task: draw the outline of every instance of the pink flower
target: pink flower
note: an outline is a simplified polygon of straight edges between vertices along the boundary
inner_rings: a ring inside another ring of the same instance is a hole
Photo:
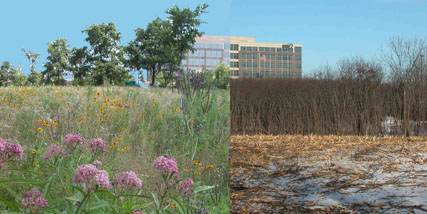
[[[136,172],[129,171],[131,172],[121,172],[117,173],[115,178],[114,180],[114,184],[117,184],[120,188],[122,191],[131,189],[134,187],[141,188],[142,186],[142,182],[137,176],[135,173]]]
[[[6,151],[10,153],[11,155],[15,155],[16,156],[20,159],[24,158],[23,157],[23,150],[22,146],[18,144],[13,144],[10,143],[6,144]]]
[[[49,160],[47,159],[55,158],[65,153],[65,146],[58,146],[57,144],[53,143],[46,149],[46,150],[44,154],[43,153],[43,158]]]
[[[193,194],[193,190],[192,186],[194,183],[192,179],[188,178],[179,183],[176,187],[178,191],[187,196],[191,196],[192,192]]]
[[[108,173],[104,170],[98,170],[97,174],[94,176],[94,180],[95,180],[97,185],[101,187],[110,188],[111,188],[111,183],[110,185],[109,177]]]
[[[138,211],[134,211],[133,214],[144,214],[144,212],[137,210]]]
[[[22,200],[22,206],[29,209],[33,212],[37,212],[41,210],[42,208],[46,208],[48,205],[47,200],[44,198],[43,198],[42,194],[38,189],[34,188],[29,191],[25,193],[25,197]]]
[[[80,165],[75,171],[73,175],[72,181],[76,183],[81,183],[85,184],[88,190],[92,190],[94,185],[94,180],[96,185],[101,186],[99,187],[111,188],[110,182],[109,181],[109,177],[108,173],[104,170],[99,170],[94,166],[90,164],[86,164],[88,165]]]
[[[95,138],[90,140],[88,146],[94,153],[100,151],[104,152],[105,151],[106,151],[107,144],[102,139],[98,138]]]
[[[84,139],[81,134],[76,133],[74,134],[68,134],[63,137],[63,140],[65,144],[69,147],[74,149],[75,147],[76,149],[77,145],[80,145],[84,143]]]
[[[102,164],[102,162],[98,160],[95,160],[95,162],[94,160],[92,164],[96,166],[98,169]]]
[[[7,142],[2,139],[1,137],[0,140],[0,153],[4,152],[5,151]]]
[[[153,168],[159,170],[163,173],[165,174],[170,173],[178,173],[177,163],[175,158],[165,157],[166,156],[161,156],[157,158],[156,158],[155,162],[154,160]]]
[[[21,145],[17,144],[12,144],[0,138],[0,166],[6,161],[15,156],[20,159],[24,158],[23,157],[23,149]]]

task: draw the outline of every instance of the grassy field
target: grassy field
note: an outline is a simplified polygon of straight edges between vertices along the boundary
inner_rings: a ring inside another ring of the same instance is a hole
[[[37,213],[133,213],[137,211],[148,213],[192,213],[197,211],[189,207],[199,208],[200,213],[225,213],[229,212],[229,110],[229,92],[224,90],[213,90],[210,101],[202,98],[190,100],[181,108],[181,95],[168,89],[129,88],[117,87],[43,87],[37,88],[14,87],[0,89],[0,138],[11,144],[20,144],[23,148],[23,159],[5,153],[0,161],[0,209],[5,213],[11,212],[22,213],[35,212],[36,208],[25,206],[21,203],[24,193],[35,187],[42,192],[49,205]],[[144,187],[118,193],[116,188],[101,188],[97,181],[96,190],[74,181],[77,168],[83,164],[90,164],[99,159],[103,164],[98,168],[107,171],[112,185],[116,172],[133,171],[142,182]],[[64,135],[78,133],[85,139],[85,143],[93,142],[89,139],[100,138],[106,143],[106,148],[95,152],[82,145],[79,149],[68,147],[65,153],[51,159],[44,158],[50,145],[67,146]],[[175,157],[179,173],[164,173],[152,168],[154,160],[161,156]],[[191,178],[194,182],[192,195],[188,197],[173,188],[185,178]],[[211,101],[212,107],[208,109],[201,107]]]
[[[268,135],[257,135],[255,136],[231,136],[231,143],[231,213],[423,213],[427,212],[427,141],[427,137],[412,137],[408,138],[394,137],[341,136],[291,135],[272,136]]]

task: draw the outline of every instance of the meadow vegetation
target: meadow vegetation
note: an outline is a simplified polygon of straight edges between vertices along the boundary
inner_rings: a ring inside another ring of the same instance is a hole
[[[229,91],[213,88],[209,90],[208,101],[202,90],[192,90],[193,98],[182,99],[181,93],[168,89],[154,88],[88,87],[11,87],[0,88],[0,208],[2,213],[207,213],[225,213],[229,212]],[[208,104],[211,108],[202,108]]]

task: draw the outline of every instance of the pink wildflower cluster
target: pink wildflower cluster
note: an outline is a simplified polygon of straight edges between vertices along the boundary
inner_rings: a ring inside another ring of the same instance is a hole
[[[133,214],[144,214],[144,212],[137,210],[138,211],[134,211]]]
[[[102,166],[102,162],[98,160],[95,160],[95,162],[94,160],[92,164],[96,166],[98,168],[100,168]]]
[[[65,151],[66,147],[61,145],[61,146],[56,145],[58,144],[53,143],[48,147],[43,155],[43,158],[49,160],[47,159],[55,158],[65,153]]]
[[[6,141],[1,138],[0,139],[0,166],[6,161],[11,158],[15,156],[20,159],[24,158],[23,157],[23,149],[21,145],[17,144],[13,144]]]
[[[41,210],[42,208],[46,208],[48,205],[47,200],[43,197],[41,192],[38,189],[34,188],[29,191],[25,193],[25,196],[22,200],[22,206],[29,209],[33,212],[37,212]]]
[[[102,151],[102,152],[106,151],[107,146],[106,142],[99,138],[94,138],[89,141],[88,146],[93,152],[97,152]]]
[[[63,140],[65,144],[69,147],[74,149],[75,148],[79,145],[83,144],[84,143],[84,139],[82,135],[77,133],[73,134],[68,134],[63,137]]]
[[[193,194],[193,189],[192,185],[194,184],[193,180],[191,178],[187,178],[179,183],[176,187],[178,191],[187,196],[191,196],[192,192]]]
[[[153,165],[153,168],[159,170],[164,174],[173,173],[177,174],[178,173],[177,162],[175,158],[161,156],[157,158],[156,158]]]
[[[80,165],[75,171],[72,178],[73,182],[77,183],[81,183],[85,184],[88,190],[92,190],[94,187],[94,182],[95,180],[95,184],[99,186],[100,187],[111,188],[111,185],[109,181],[109,177],[108,173],[104,170],[99,170],[94,166],[90,164],[86,164],[88,165]]]
[[[117,184],[122,191],[126,190],[130,190],[134,187],[141,188],[142,186],[142,182],[137,176],[135,173],[135,172],[130,171],[128,172],[121,172],[117,173],[115,178],[114,180],[114,184]]]

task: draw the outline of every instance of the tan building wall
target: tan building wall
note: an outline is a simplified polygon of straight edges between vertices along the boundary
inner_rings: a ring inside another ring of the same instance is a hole
[[[215,62],[224,62],[230,66],[231,74],[231,78],[297,78],[301,77],[302,65],[302,61],[301,44],[281,43],[257,43],[253,37],[223,36],[203,36],[196,39],[195,47],[198,54],[188,54],[186,61],[181,62],[183,67],[192,68],[203,67],[209,69],[214,67]],[[218,53],[214,56],[208,56],[213,51],[217,51],[221,52],[221,57]],[[198,65],[190,63],[197,61]]]

